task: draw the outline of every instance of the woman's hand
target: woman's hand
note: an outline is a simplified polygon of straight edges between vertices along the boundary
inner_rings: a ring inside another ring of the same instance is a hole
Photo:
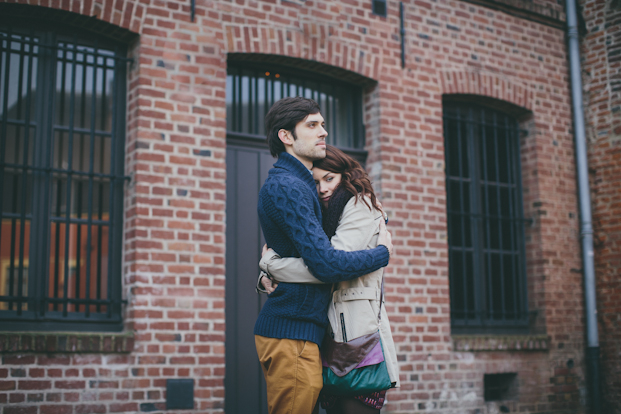
[[[266,276],[263,276],[261,282],[265,289],[268,295],[274,292],[275,291],[278,284],[277,282],[273,280]]]
[[[390,233],[387,229],[386,224],[383,220],[380,220],[379,229],[378,245],[385,245],[389,252],[389,254],[392,258],[393,250],[393,246]]]
[[[274,292],[277,286],[278,286],[278,282],[272,280],[269,276],[265,275],[264,274],[261,278],[260,283],[264,286],[265,290],[268,295]],[[262,257],[263,257],[272,249],[269,249],[267,244],[264,244],[262,248]]]

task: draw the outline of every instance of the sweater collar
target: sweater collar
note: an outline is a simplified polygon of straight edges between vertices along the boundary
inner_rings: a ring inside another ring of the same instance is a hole
[[[316,188],[314,180],[311,171],[307,169],[305,165],[301,163],[298,159],[286,152],[283,152],[279,154],[277,162],[274,165],[275,168],[281,168],[293,174],[308,184],[313,190],[316,196]]]

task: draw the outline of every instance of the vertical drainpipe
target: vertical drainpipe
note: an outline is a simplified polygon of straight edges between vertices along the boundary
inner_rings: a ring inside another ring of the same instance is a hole
[[[568,46],[570,67],[574,128],[580,211],[580,233],[582,248],[584,283],[587,342],[586,355],[588,392],[590,400],[591,414],[602,414],[601,408],[599,368],[599,348],[594,267],[593,234],[587,156],[583,102],[576,5],[576,0],[566,0]]]
[[[405,68],[405,36],[406,32],[404,26],[404,9],[403,2],[400,2],[400,23],[401,53],[401,65],[402,69]]]

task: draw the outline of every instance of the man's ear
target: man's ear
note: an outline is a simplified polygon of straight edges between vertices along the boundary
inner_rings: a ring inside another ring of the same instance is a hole
[[[286,145],[293,145],[293,138],[290,132],[284,129],[280,129],[278,132],[278,136],[281,141],[282,142]]]

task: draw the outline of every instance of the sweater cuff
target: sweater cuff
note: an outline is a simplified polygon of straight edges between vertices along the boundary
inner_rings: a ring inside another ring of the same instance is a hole
[[[379,248],[378,252],[382,252],[380,253],[382,254],[378,255],[379,260],[383,263],[382,267],[388,266],[390,258],[390,253],[387,246],[381,244],[376,247],[377,250]]]

